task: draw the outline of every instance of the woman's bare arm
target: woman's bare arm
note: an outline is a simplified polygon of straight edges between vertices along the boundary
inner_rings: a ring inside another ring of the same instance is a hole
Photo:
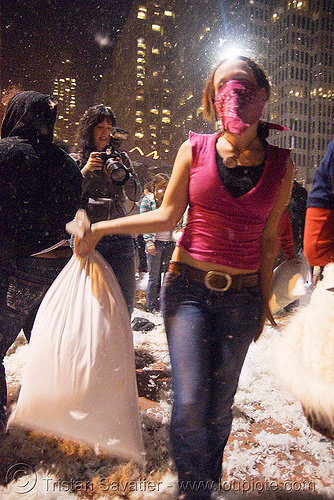
[[[260,336],[266,317],[275,326],[275,322],[269,309],[269,300],[271,296],[272,284],[272,275],[274,263],[277,253],[277,232],[278,224],[286,207],[290,200],[295,169],[292,160],[288,159],[287,170],[282,182],[276,201],[268,217],[261,240],[261,254],[260,281],[263,303],[263,312],[261,324],[258,332],[254,339],[255,341]]]

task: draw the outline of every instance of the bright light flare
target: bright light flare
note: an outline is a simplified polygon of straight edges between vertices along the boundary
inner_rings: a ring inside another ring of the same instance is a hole
[[[239,46],[232,45],[230,46],[225,47],[221,54],[221,59],[234,59],[239,56],[244,55],[245,51]]]

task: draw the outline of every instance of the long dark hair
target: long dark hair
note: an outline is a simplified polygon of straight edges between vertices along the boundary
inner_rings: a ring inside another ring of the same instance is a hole
[[[101,104],[88,108],[80,120],[77,136],[77,144],[76,151],[78,154],[80,164],[84,165],[87,161],[91,152],[95,150],[93,135],[94,129],[97,125],[106,119],[114,128],[116,125],[116,119],[114,114],[110,108]]]

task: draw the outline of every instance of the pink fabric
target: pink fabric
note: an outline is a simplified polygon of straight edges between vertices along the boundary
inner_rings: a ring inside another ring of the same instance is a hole
[[[281,131],[287,131],[291,129],[282,125],[273,123],[267,122],[261,120],[261,122],[267,125],[269,129]]]
[[[230,80],[220,88],[215,98],[215,108],[222,122],[222,128],[236,134],[241,135],[251,125],[257,122],[261,117],[266,100],[263,90],[259,88],[251,82],[247,80]]]
[[[290,152],[272,145],[267,145],[265,166],[263,174],[257,185],[247,193],[235,199],[223,184],[218,174],[216,162],[216,144],[219,134],[203,135],[190,132],[190,141],[192,146],[193,158],[190,174],[189,197],[189,207],[187,225],[177,244],[197,260],[215,263],[241,269],[248,269],[256,271],[260,265],[260,245],[262,232],[269,213],[274,204],[279,189],[286,170],[286,162]]]

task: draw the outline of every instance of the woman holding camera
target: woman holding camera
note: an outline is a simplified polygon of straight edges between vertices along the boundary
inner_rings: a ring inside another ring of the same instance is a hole
[[[232,421],[232,406],[242,366],[250,343],[260,336],[266,316],[273,322],[268,303],[271,293],[272,270],[277,252],[277,226],[290,198],[294,169],[288,150],[267,144],[268,124],[259,121],[270,94],[270,85],[262,69],[251,59],[240,56],[232,60],[226,58],[213,71],[203,91],[204,112],[207,118],[221,118],[222,129],[213,134],[198,134],[190,132],[189,140],[181,144],[161,206],[156,210],[115,221],[94,223],[83,239],[75,241],[75,251],[80,254],[88,253],[104,235],[117,233],[128,234],[173,230],[189,203],[187,223],[174,251],[169,269],[163,283],[161,301],[172,366],[173,406],[171,425],[171,445],[179,480],[180,500],[209,500],[213,489],[218,488],[222,475],[223,452],[230,433]]]
[[[92,223],[114,219],[128,215],[125,207],[126,196],[133,202],[139,201],[142,193],[141,186],[127,154],[123,151],[117,151],[119,143],[111,136],[116,125],[116,119],[111,109],[101,104],[88,108],[80,120],[77,138],[77,151],[73,156],[79,165],[83,177],[82,206],[87,212],[88,216]],[[130,316],[133,310],[136,286],[135,279],[135,252],[133,239],[131,235],[117,235],[103,236],[96,248],[111,266],[118,280],[128,308]]]

